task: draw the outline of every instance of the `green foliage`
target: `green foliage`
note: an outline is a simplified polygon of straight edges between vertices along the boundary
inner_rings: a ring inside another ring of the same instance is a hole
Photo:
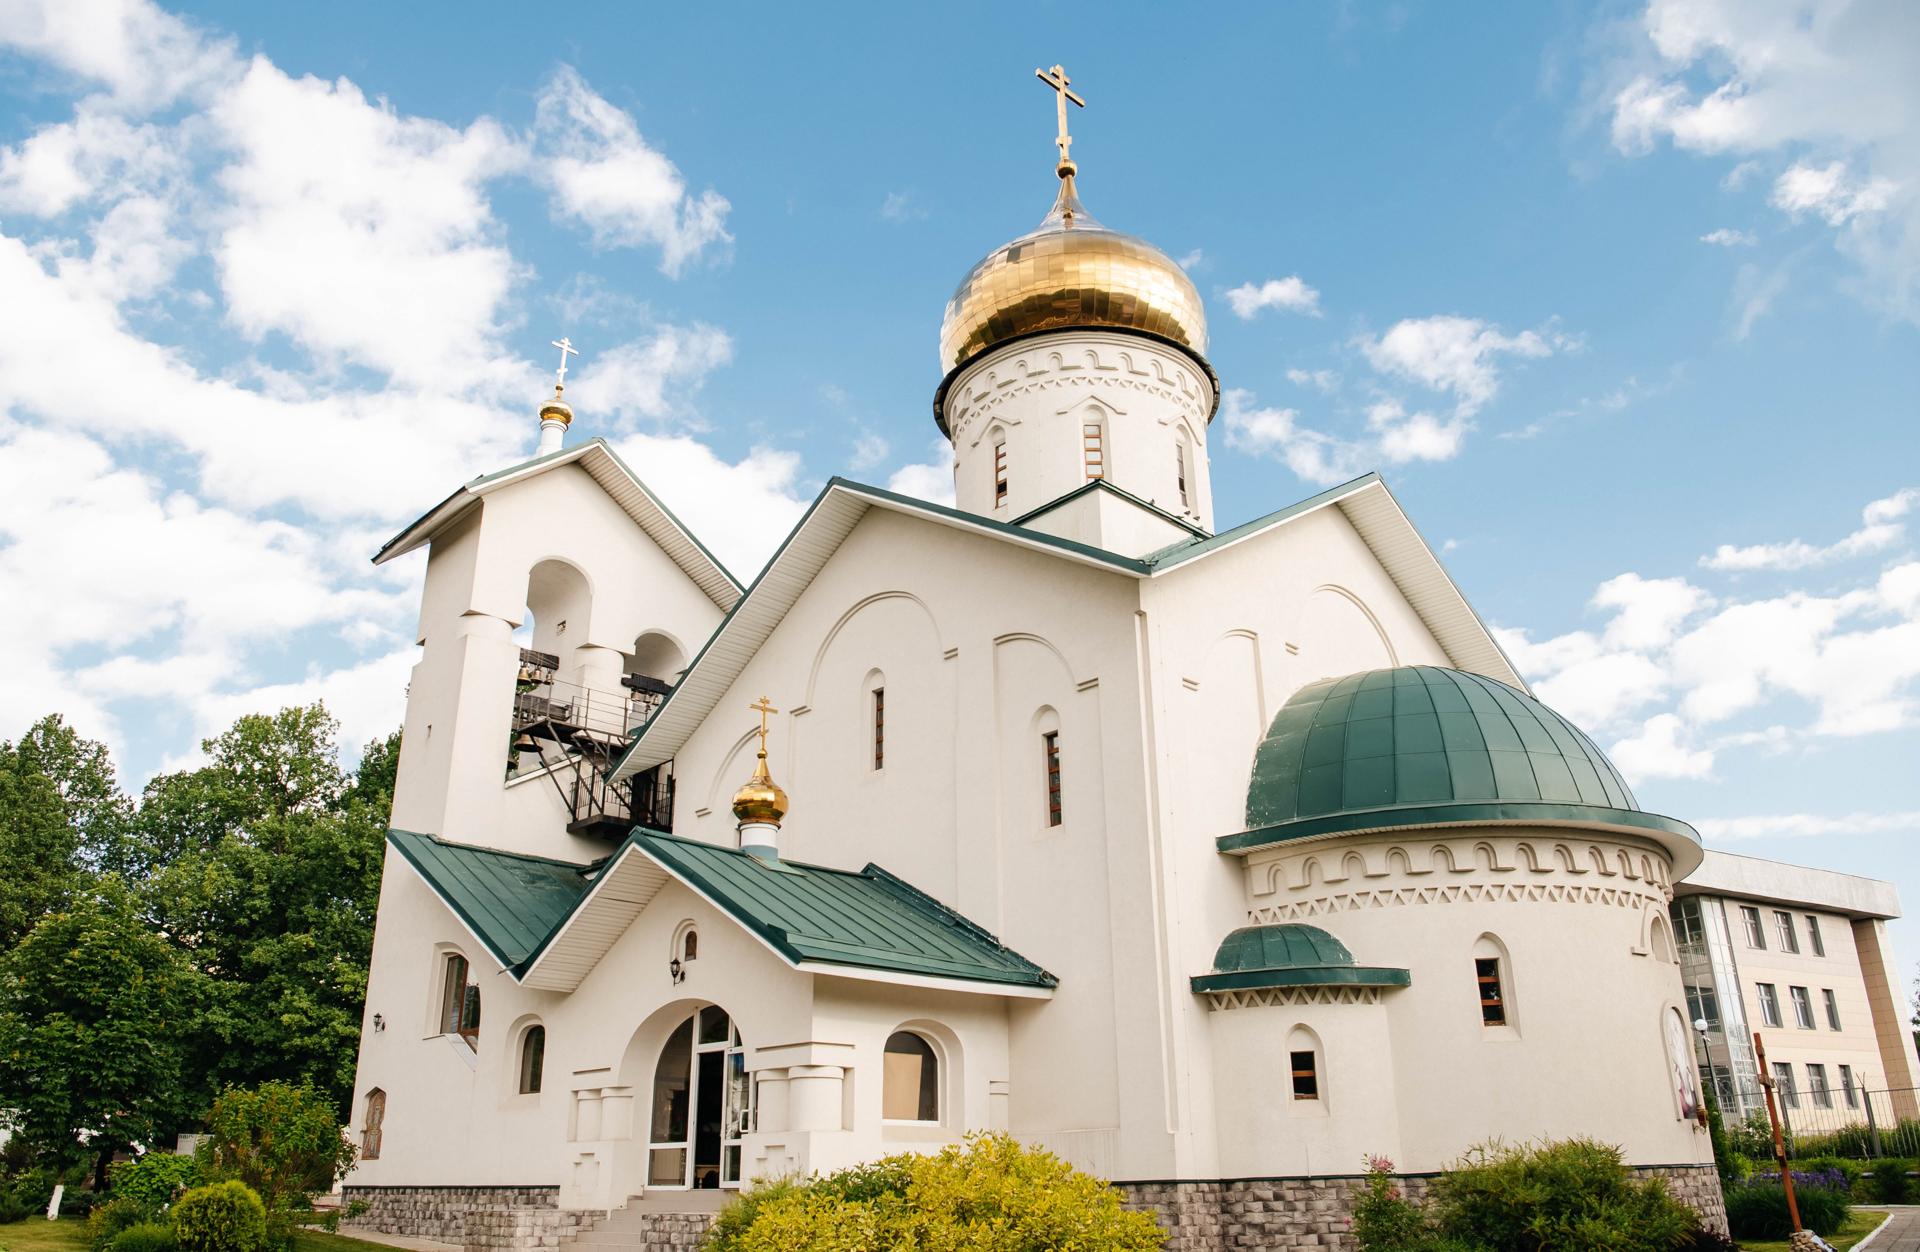
[[[1874,1158],[1874,1133],[1862,1122],[1844,1126],[1827,1134],[1797,1136],[1792,1146],[1792,1154],[1796,1162],[1802,1158],[1835,1156],[1862,1159]],[[1910,1144],[1920,1140],[1920,1119],[1903,1119],[1892,1126],[1882,1125],[1877,1130],[1882,1147],[1890,1143]]]
[[[15,1133],[61,1166],[90,1155],[106,1160],[115,1148],[152,1140],[180,1110],[182,1049],[178,1040],[188,1031],[195,997],[192,974],[171,946],[138,919],[124,889],[105,879],[98,889],[76,898],[67,910],[43,918],[17,947],[0,958],[0,1106],[13,1109]],[[82,1129],[93,1133],[84,1148],[79,1137]]]
[[[1050,1153],[1024,1147],[1005,1135],[976,1134],[936,1155],[899,1155],[803,1184],[788,1180],[759,1185],[723,1210],[707,1244],[710,1252],[784,1252],[795,1247],[831,1252],[910,1247],[930,1252],[1023,1252],[1027,1249],[1101,1249],[1110,1252],[1148,1252],[1159,1249],[1164,1235],[1151,1215],[1124,1210],[1118,1193],[1099,1180],[1079,1173]]]
[[[27,1166],[16,1171],[0,1185],[0,1222],[18,1221],[32,1216],[43,1215],[48,1206],[56,1183],[60,1181],[55,1171],[44,1167]]]
[[[399,734],[368,745],[356,774],[348,778],[336,762],[337,723],[318,704],[241,718],[230,730],[204,743],[209,763],[197,769],[160,777],[149,783],[134,821],[128,860],[147,866],[146,903],[157,927],[176,937],[194,967],[205,975],[208,992],[189,1069],[206,1084],[196,1095],[203,1104],[225,1085],[251,1086],[270,1080],[313,1083],[337,1103],[350,1099]]]
[[[1730,1231],[1736,1239],[1784,1239],[1792,1229],[1784,1188],[1777,1173],[1762,1173],[1724,1190]],[[1850,1210],[1850,1198],[1846,1178],[1834,1170],[1817,1172],[1794,1170],[1793,1177],[1798,1210],[1804,1227],[1824,1236],[1834,1234],[1844,1224]]]
[[[1470,1239],[1495,1252],[1533,1252],[1537,1249],[1591,1250],[1672,1248],[1688,1237],[1699,1222],[1691,1209],[1670,1197],[1659,1180],[1634,1180],[1616,1148],[1584,1138],[1511,1148],[1495,1142],[1475,1149],[1433,1183],[1432,1198],[1436,1226],[1443,1232]]]
[[[177,1252],[178,1245],[175,1233],[171,1226],[158,1222],[145,1222],[128,1227],[115,1238],[108,1247],[107,1252]]]
[[[173,1227],[180,1247],[185,1252],[263,1252],[267,1238],[267,1214],[260,1197],[250,1188],[236,1179],[193,1188],[180,1198],[172,1210]]]
[[[1391,1172],[1392,1162],[1376,1157],[1369,1160],[1369,1170],[1362,1188],[1354,1203],[1352,1233],[1363,1252],[1415,1252],[1426,1247],[1435,1236],[1418,1206],[1406,1199]]]
[[[1708,1114],[1708,1125],[1710,1144],[1717,1171],[1722,1185],[1739,1178],[1735,1164],[1735,1153],[1729,1144],[1723,1119],[1717,1099],[1710,1088],[1705,1094],[1705,1103]]]
[[[1764,1111],[1752,1110],[1743,1122],[1724,1127],[1724,1138],[1729,1151],[1756,1161],[1766,1161],[1774,1159],[1774,1147],[1770,1123]]]
[[[356,1151],[342,1134],[334,1106],[310,1086],[268,1082],[253,1090],[230,1088],[216,1099],[207,1118],[208,1137],[199,1150],[200,1163],[208,1178],[240,1181],[258,1195],[267,1210],[273,1244],[283,1246],[291,1241],[295,1212],[309,1208],[312,1194],[328,1190],[351,1166]]]
[[[122,1233],[136,1226],[156,1221],[160,1207],[128,1196],[116,1197],[94,1207],[87,1220],[87,1243],[93,1252],[105,1252]]]
[[[1874,1199],[1881,1204],[1905,1204],[1911,1202],[1913,1190],[1912,1171],[1916,1162],[1902,1159],[1885,1159],[1874,1162],[1871,1172]]]
[[[155,1210],[163,1209],[183,1190],[199,1185],[203,1178],[200,1167],[195,1157],[160,1151],[150,1151],[133,1160],[114,1163],[109,1169],[110,1188],[115,1197],[135,1200]]]
[[[41,719],[18,743],[0,741],[0,861],[7,869],[0,877],[0,950],[11,949],[47,914],[65,907],[82,884],[80,832],[74,821],[74,811],[62,791],[62,780],[47,771],[73,776],[69,783],[77,789],[94,789],[80,760],[86,748],[97,749],[104,759],[104,749],[77,738],[56,716]],[[106,788],[112,789],[110,768],[106,775]]]

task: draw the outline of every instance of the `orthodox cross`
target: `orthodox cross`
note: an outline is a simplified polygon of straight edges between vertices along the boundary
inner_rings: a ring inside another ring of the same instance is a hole
[[[772,706],[769,699],[763,695],[755,704],[748,706],[752,710],[758,712],[760,716],[760,725],[758,731],[760,756],[765,757],[768,730],[767,718],[771,714],[776,714],[780,711]]]
[[[1057,92],[1058,135],[1056,143],[1060,151],[1060,161],[1063,168],[1071,166],[1070,155],[1071,137],[1069,133],[1066,106],[1069,101],[1084,109],[1086,103],[1083,98],[1069,89],[1070,81],[1062,65],[1056,64],[1049,70],[1035,69],[1036,76]]]
[[[560,362],[556,377],[557,385],[564,386],[564,378],[567,368],[567,359],[569,355],[579,355],[578,350],[573,348],[570,342],[570,337],[564,337],[560,340],[552,341],[552,346],[559,349],[561,353]]]

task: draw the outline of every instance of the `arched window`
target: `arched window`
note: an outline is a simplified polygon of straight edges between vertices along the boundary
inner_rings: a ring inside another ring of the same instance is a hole
[[[1480,937],[1473,948],[1473,971],[1482,1024],[1489,1028],[1504,1028],[1514,1025],[1514,1012],[1511,965],[1506,950],[1499,940],[1489,934]]]
[[[546,1032],[543,1025],[535,1025],[526,1030],[522,1038],[520,1053],[518,1091],[522,1094],[536,1094],[542,1090],[542,1086]]]
[[[692,961],[698,959],[698,931],[689,929],[686,933],[682,945],[682,961]]]
[[[472,979],[469,963],[464,956],[455,953],[447,955],[444,970],[441,1020],[441,1033],[459,1035],[476,1049],[481,1017],[480,991]]]
[[[1313,1031],[1304,1026],[1296,1026],[1288,1035],[1287,1050],[1291,1097],[1294,1101],[1319,1103],[1323,1100],[1326,1082],[1320,1041]]]
[[[865,684],[869,694],[869,704],[871,739],[871,769],[876,772],[885,769],[886,727],[886,692],[884,676],[876,670],[869,673]]]
[[[992,432],[993,450],[994,494],[993,501],[996,508],[1002,505],[1007,501],[1009,487],[1008,458],[1004,429],[997,428]]]
[[[1047,823],[1048,827],[1057,827],[1063,824],[1062,779],[1059,733],[1056,729],[1043,732],[1042,739]]]
[[[377,1160],[380,1156],[386,1100],[385,1090],[376,1087],[368,1092],[365,1098],[365,1110],[363,1120],[361,1150],[360,1156],[362,1160]]]
[[[1176,477],[1178,498],[1182,508],[1190,508],[1189,473],[1189,450],[1187,437],[1183,431],[1176,440]]]
[[[897,1031],[887,1039],[884,1050],[883,1089],[883,1116],[884,1120],[932,1123],[940,1122],[940,1086],[938,1057],[925,1037],[909,1031]]]

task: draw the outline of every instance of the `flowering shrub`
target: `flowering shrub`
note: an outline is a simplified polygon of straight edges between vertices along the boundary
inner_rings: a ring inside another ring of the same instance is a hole
[[[1726,1187],[1725,1196],[1729,1225],[1735,1239],[1785,1239],[1792,1227],[1780,1174],[1776,1171],[1758,1172],[1742,1182]],[[1792,1171],[1799,1214],[1805,1227],[1823,1236],[1835,1233],[1844,1223],[1850,1210],[1850,1184],[1842,1171],[1830,1169]]]

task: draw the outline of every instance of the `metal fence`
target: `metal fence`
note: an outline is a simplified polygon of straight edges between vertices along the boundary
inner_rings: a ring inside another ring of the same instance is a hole
[[[1780,1082],[1776,1087],[1783,1134],[1790,1157],[1920,1158],[1920,1087],[1872,1090],[1854,1086],[1819,1089]],[[1747,1119],[1757,1133],[1766,1125],[1765,1093],[1758,1085],[1736,1091],[1737,1101],[1721,1098],[1722,1109],[1748,1109]],[[1729,1130],[1737,1134],[1739,1118],[1725,1117]],[[1762,1155],[1771,1156],[1770,1146]]]

